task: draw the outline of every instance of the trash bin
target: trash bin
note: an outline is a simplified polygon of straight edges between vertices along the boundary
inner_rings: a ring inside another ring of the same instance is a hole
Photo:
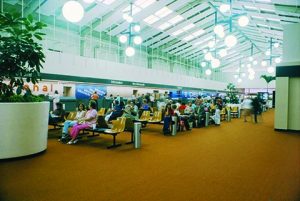
[[[206,128],[209,124],[209,115],[210,113],[209,112],[205,112],[205,126]]]
[[[134,125],[134,148],[138,149],[139,148],[141,147],[141,122],[135,122]]]
[[[230,122],[231,120],[231,110],[229,108],[227,111],[227,122]]]
[[[172,136],[175,136],[177,133],[177,117],[176,116],[172,116]]]

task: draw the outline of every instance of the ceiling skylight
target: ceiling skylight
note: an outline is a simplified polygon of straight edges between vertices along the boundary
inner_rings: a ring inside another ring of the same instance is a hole
[[[132,9],[132,15],[134,15],[140,12],[142,9],[138,7],[133,4]],[[130,12],[130,6],[126,7],[123,11],[123,13],[126,12]]]
[[[170,23],[174,25],[175,24],[183,20],[184,18],[180,15],[178,15],[168,21]]]
[[[193,35],[189,35],[183,38],[184,41],[189,41],[193,39],[195,37]]]
[[[156,2],[156,0],[136,0],[134,4],[144,9],[145,8]]]
[[[163,7],[163,8],[159,10],[156,12],[155,11],[155,15],[161,18],[162,18],[172,13],[173,11],[166,7]]]
[[[185,32],[186,31],[196,26],[194,24],[190,24],[182,28]]]
[[[97,0],[100,2],[104,4],[108,5],[112,4],[115,0]]]
[[[196,37],[201,35],[205,33],[206,32],[202,29],[201,29],[193,33],[191,34]]]
[[[152,24],[159,20],[160,18],[154,15],[151,15],[144,19],[145,22],[149,24]]]
[[[173,36],[176,36],[184,32],[184,30],[182,29],[180,29],[172,33]]]
[[[171,26],[171,24],[167,22],[162,24],[158,27],[158,28],[162,30],[166,30],[165,29]]]

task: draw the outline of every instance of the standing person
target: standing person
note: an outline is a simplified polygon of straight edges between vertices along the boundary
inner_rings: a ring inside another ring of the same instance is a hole
[[[78,120],[78,121],[72,128],[70,134],[70,135],[72,139],[66,144],[74,144],[78,142],[77,137],[80,131],[87,128],[92,127],[93,124],[96,124],[97,120],[97,117],[96,104],[94,101],[90,101],[89,105],[89,109],[86,113],[84,117],[84,118]]]
[[[172,117],[174,114],[174,110],[171,108],[171,104],[169,102],[166,106],[164,115],[164,119],[163,130],[164,135],[172,133],[171,132],[170,127],[172,121]]]
[[[252,100],[247,98],[245,98],[242,103],[241,106],[243,110],[244,122],[247,122],[247,116],[250,116],[251,115],[252,105]]]
[[[260,114],[261,114],[262,110],[261,104],[258,98],[256,96],[252,101],[253,110],[254,118],[255,123],[257,123],[257,115]]]
[[[98,110],[98,102],[99,96],[96,91],[91,95],[91,100],[95,101],[96,105],[96,110]]]
[[[57,109],[57,103],[61,102],[60,101],[60,96],[57,90],[55,90],[53,97],[52,95],[53,101],[53,111]]]

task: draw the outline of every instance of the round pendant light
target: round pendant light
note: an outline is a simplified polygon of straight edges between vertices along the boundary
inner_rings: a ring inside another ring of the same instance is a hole
[[[209,69],[208,69],[205,71],[206,75],[211,75],[212,71]]]
[[[235,36],[233,35],[229,35],[225,37],[225,42],[226,46],[230,48],[235,46],[237,44],[237,40]]]
[[[126,43],[128,39],[127,38],[125,35],[121,35],[119,38],[119,41],[122,43]]]
[[[206,67],[207,63],[206,65],[206,62],[201,62],[201,67],[204,67],[202,68]]]
[[[220,57],[224,57],[227,56],[227,50],[225,49],[221,49],[219,52]]]
[[[240,18],[239,16],[238,22],[239,26],[244,27],[248,25],[249,23],[249,18],[246,16],[241,16]]]
[[[79,2],[75,1],[68,1],[63,5],[62,12],[65,19],[69,21],[74,23],[78,22],[83,18],[84,14],[84,10],[82,6]]]
[[[128,57],[134,56],[135,52],[135,49],[134,48],[129,46],[129,47],[126,48],[125,53]]]
[[[271,66],[267,68],[267,72],[270,73],[270,74],[275,72],[275,71],[274,67]]]
[[[140,45],[142,42],[142,38],[139,36],[135,36],[133,40],[136,45]]]
[[[218,68],[220,65],[220,60],[218,59],[213,59],[212,58],[211,63],[212,68]]]

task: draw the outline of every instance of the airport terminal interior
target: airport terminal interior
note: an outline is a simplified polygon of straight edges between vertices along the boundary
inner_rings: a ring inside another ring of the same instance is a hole
[[[62,200],[151,201],[300,201],[300,0],[64,0],[0,0],[0,201],[57,201]]]

